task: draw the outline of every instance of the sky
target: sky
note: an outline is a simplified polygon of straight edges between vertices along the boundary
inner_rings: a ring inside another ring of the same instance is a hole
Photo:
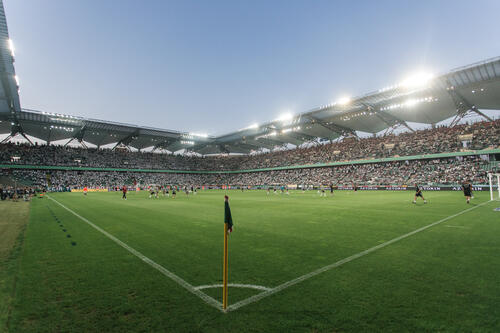
[[[179,1],[157,0],[3,0],[10,34],[16,49],[16,71],[20,81],[21,107],[39,110],[168,129],[220,135],[277,118],[285,112],[299,113],[335,101],[340,97],[361,95],[401,81],[409,74],[419,70],[439,74],[461,66],[500,55],[500,45],[498,41],[500,4],[498,0],[372,1],[218,0]]]

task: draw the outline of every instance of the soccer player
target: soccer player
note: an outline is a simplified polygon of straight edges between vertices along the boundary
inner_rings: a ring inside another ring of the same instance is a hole
[[[88,191],[87,187],[85,186],[83,190],[84,197],[85,196],[87,195],[87,191]]]
[[[176,196],[176,189],[175,185],[172,189],[172,198],[174,199]]]
[[[151,185],[150,189],[150,193],[149,197],[150,199],[154,196],[155,192],[153,187]]]
[[[125,199],[123,200],[127,200],[126,194],[127,192],[127,187],[124,185],[122,188],[122,194],[123,192],[122,196],[122,200]]]
[[[267,195],[271,194],[270,193],[270,187],[268,187],[267,190]]]
[[[333,196],[334,192],[334,187],[332,183],[330,186],[330,195]]]
[[[462,186],[463,191],[466,198],[466,201],[468,205],[472,196],[472,187],[469,181],[466,181]]]
[[[421,197],[424,201],[424,204],[428,203],[427,202],[423,196],[422,193],[422,188],[416,184],[415,183],[415,188],[416,192],[415,194],[413,203],[416,204],[417,197]]]

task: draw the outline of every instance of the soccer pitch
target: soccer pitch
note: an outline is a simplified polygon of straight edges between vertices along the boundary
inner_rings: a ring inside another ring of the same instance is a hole
[[[414,192],[336,191],[334,196],[320,197],[316,191],[291,191],[290,195],[251,191],[228,190],[235,231],[229,236],[229,294],[229,312],[220,311],[222,272],[223,221],[224,216],[223,191],[207,190],[188,196],[179,192],[176,198],[148,199],[148,192],[129,192],[127,201],[121,199],[121,193],[51,193],[48,198],[33,200],[17,273],[15,297],[9,321],[9,331],[121,331],[228,332],[447,331],[500,331],[500,269],[497,262],[500,245],[500,215],[492,209],[500,205],[499,201],[489,202],[489,192],[478,193],[468,206],[461,192],[423,192],[429,203],[412,204]]]

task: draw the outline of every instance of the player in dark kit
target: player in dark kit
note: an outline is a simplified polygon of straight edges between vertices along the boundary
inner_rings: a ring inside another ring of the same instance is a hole
[[[332,197],[334,193],[334,187],[332,183],[330,186],[330,193]]]
[[[416,204],[417,197],[421,197],[423,200],[425,205],[427,202],[423,196],[422,193],[422,188],[416,184],[415,183],[415,188],[416,192],[415,194],[413,203]]]
[[[462,186],[463,191],[467,201],[467,204],[469,204],[472,196],[472,187],[470,183],[471,182],[466,181]]]
[[[122,193],[122,199],[128,200],[127,199],[126,195],[127,191],[127,187],[125,186],[124,186],[123,185],[122,190],[123,195]]]

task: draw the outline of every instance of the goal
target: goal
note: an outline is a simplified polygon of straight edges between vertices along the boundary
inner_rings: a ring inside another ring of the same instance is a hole
[[[498,199],[500,198],[500,173],[488,173],[489,182],[490,198],[491,200]],[[496,190],[494,189],[496,186]]]

